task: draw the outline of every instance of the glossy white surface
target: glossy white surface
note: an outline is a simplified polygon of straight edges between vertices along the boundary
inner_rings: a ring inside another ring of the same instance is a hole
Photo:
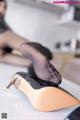
[[[31,105],[26,96],[25,96],[15,88],[14,87],[13,85],[9,91],[5,88],[7,84],[8,84],[10,80],[12,75],[17,72],[22,71],[26,71],[28,70],[18,67],[14,67],[6,65],[4,65],[0,64],[0,114],[3,113],[7,113],[8,115],[8,120],[64,120],[65,117],[75,108],[77,107],[74,107],[63,110],[61,110],[53,112],[40,112],[34,109]],[[63,80],[63,81],[61,85],[64,88],[74,95],[78,98],[80,99],[80,86],[78,86],[64,79]]]
[[[57,15],[57,14],[43,10],[36,8],[38,7],[34,7],[27,5],[19,4],[16,2],[9,2],[6,16],[6,20],[7,22],[14,31],[20,35],[32,41],[36,41],[41,43],[53,50],[54,46],[54,44],[60,40],[62,42],[64,42],[71,39],[76,37],[78,32],[79,34],[80,32],[80,25],[78,21],[78,23],[73,21],[69,22],[70,16],[71,13],[67,13],[61,17],[63,18],[62,20],[60,16]],[[8,0],[11,1],[18,1],[16,0]],[[24,0],[27,1],[32,1],[30,0]],[[72,11],[72,10],[73,9],[69,10]],[[66,23],[67,22],[69,23]],[[63,23],[65,24],[62,24]]]

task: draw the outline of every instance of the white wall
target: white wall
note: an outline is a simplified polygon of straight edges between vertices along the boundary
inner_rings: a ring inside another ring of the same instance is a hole
[[[50,48],[53,49],[53,46],[55,42],[60,40],[63,41],[71,38],[75,36],[77,31],[79,30],[79,27],[74,26],[67,24],[61,25],[55,24],[55,20],[56,21],[58,16],[55,15],[55,14],[43,11],[39,9],[28,6],[25,6],[13,3],[9,3],[8,10],[7,9],[6,19],[8,23],[12,28],[15,31],[22,36],[23,36],[33,41],[38,41],[46,45]]]

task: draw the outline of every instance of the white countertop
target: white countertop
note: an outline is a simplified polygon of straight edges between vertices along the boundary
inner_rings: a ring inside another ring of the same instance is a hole
[[[60,49],[62,50],[58,49],[53,49],[54,54],[55,53],[64,54],[74,55],[75,54],[80,54],[80,49],[76,50],[72,50],[68,49],[64,50],[66,49]]]
[[[22,71],[26,71],[28,70],[23,68],[17,67],[16,67],[0,64],[0,114],[3,113],[7,113],[8,117],[7,119],[10,120],[64,120],[64,119],[71,111],[77,107],[77,106],[71,108],[65,109],[59,111],[51,112],[40,112],[34,109],[31,105],[26,96],[25,96],[15,88],[14,87],[13,85],[9,91],[8,92],[5,88],[7,84],[8,84],[10,80],[12,75],[17,72]],[[75,84],[70,82],[65,79],[63,79],[63,81],[61,85],[64,88],[74,95],[76,97],[80,99],[80,86],[78,86]]]

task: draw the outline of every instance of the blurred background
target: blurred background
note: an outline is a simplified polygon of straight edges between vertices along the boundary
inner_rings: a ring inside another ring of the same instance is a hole
[[[8,4],[8,7],[5,19],[6,19],[7,22],[14,31],[20,35],[31,40],[32,41],[36,41],[41,43],[48,47],[52,50],[54,56],[53,63],[56,67],[61,73],[65,78],[80,85],[80,4],[54,4],[53,2],[58,0],[7,0]],[[65,0],[63,1],[67,2],[71,2],[71,0]],[[75,0],[72,0],[73,1],[75,2]],[[80,0],[76,0],[79,1],[80,1]]]

